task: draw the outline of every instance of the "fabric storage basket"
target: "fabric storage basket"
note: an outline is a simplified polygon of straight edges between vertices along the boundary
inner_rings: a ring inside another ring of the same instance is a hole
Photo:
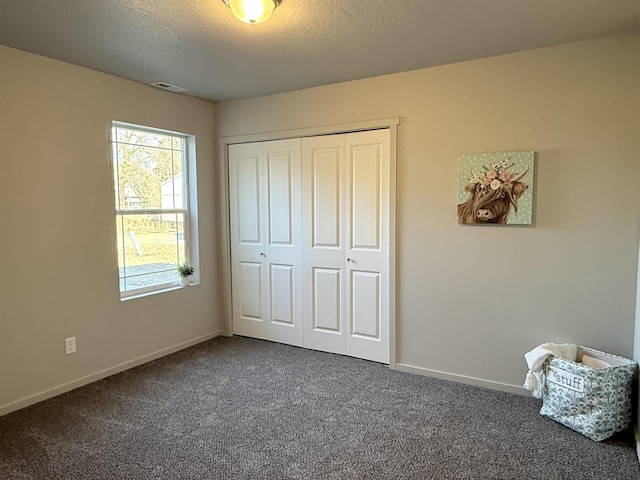
[[[637,365],[634,361],[585,347],[578,347],[576,362],[557,357],[551,357],[545,361],[543,368],[545,380],[542,406],[540,413],[596,441],[601,441],[626,428],[631,424],[632,414],[632,404],[631,400],[632,384]],[[584,354],[597,359],[612,365],[606,368],[595,369],[580,363]]]

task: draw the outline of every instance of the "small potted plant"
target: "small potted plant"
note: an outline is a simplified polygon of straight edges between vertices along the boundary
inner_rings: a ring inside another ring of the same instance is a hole
[[[193,266],[189,265],[186,261],[184,263],[177,265],[177,271],[179,275],[179,284],[183,287],[187,286],[191,283],[191,279],[193,274],[195,270]]]

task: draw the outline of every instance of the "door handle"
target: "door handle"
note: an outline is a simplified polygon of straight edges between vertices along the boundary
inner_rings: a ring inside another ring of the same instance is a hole
[[[347,262],[350,263],[355,263],[354,260],[350,259],[352,258],[347,258]]]
[[[264,252],[260,252],[259,255],[263,257],[265,257],[266,256]]]

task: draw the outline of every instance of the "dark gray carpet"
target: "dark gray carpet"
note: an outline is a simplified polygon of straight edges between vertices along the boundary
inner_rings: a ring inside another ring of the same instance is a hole
[[[640,469],[629,432],[599,444],[539,415],[539,400],[389,370],[385,365],[266,342],[237,338],[218,338],[0,418],[0,479],[487,479],[640,479]]]

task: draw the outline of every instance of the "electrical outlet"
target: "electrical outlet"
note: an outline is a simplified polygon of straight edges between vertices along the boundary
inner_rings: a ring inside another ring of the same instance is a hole
[[[65,339],[65,347],[66,355],[72,354],[76,352],[76,338],[74,337],[70,337]]]

